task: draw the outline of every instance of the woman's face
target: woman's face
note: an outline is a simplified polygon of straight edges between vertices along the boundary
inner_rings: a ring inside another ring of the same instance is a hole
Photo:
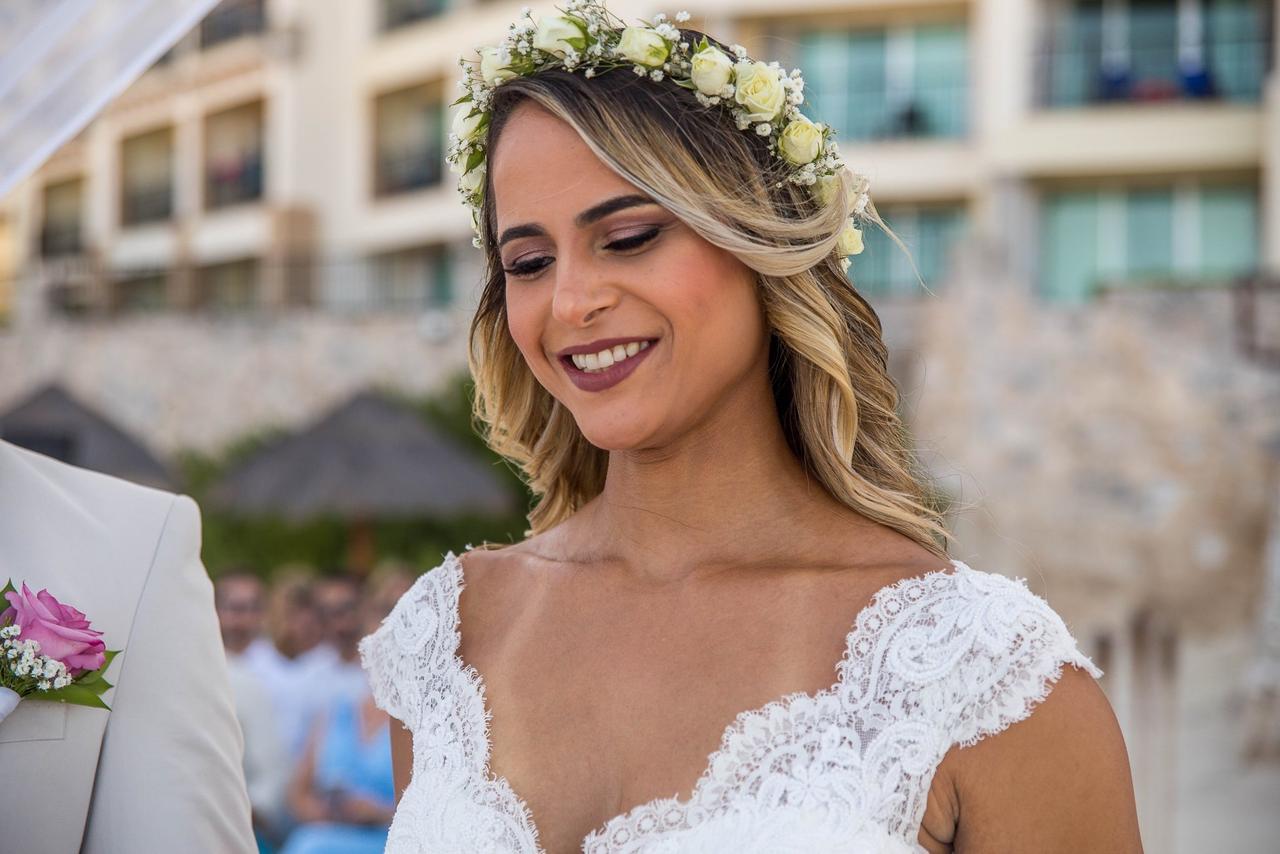
[[[539,382],[571,412],[588,442],[609,451],[663,446],[714,416],[734,411],[731,402],[758,391],[767,373],[768,337],[750,269],[731,254],[711,244],[602,163],[571,127],[532,102],[523,102],[510,117],[489,157],[500,255],[506,275],[506,307],[510,333]]]

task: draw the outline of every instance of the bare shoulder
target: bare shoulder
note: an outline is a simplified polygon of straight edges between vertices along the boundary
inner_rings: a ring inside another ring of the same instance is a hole
[[[1141,851],[1129,762],[1121,731],[1108,700],[1092,676],[1074,666],[1066,665],[1048,696],[1027,717],[996,734],[985,737],[968,748],[953,747],[938,769],[932,793],[947,792],[956,809],[954,852],[1038,851],[1047,854],[1087,851],[1102,854],[1133,854]]]
[[[462,566],[463,588],[458,605],[464,647],[473,652],[486,647],[488,641],[500,642],[503,633],[513,625],[513,616],[528,613],[538,602],[544,574],[538,571],[547,562],[543,556],[547,548],[547,534],[540,534],[510,545],[474,548],[457,557]]]

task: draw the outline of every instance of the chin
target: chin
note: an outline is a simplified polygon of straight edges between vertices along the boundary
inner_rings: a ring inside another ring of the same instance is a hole
[[[577,420],[579,429],[588,442],[604,451],[625,451],[652,446],[654,433],[651,427],[635,419],[626,419],[604,423],[605,419],[589,420]]]

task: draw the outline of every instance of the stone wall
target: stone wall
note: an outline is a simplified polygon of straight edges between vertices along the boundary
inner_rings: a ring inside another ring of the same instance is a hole
[[[457,371],[465,370],[465,317],[457,314],[341,316],[323,312],[294,312],[250,318],[202,319],[174,314],[82,322],[50,321],[32,329],[0,330],[0,410],[47,381],[55,380],[165,457],[183,448],[213,452],[246,435],[267,428],[301,426],[353,392],[373,385],[415,394],[428,394]]]

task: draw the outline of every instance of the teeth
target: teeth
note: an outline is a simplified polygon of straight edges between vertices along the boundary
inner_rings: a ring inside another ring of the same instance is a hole
[[[635,355],[649,346],[649,342],[631,342],[625,345],[620,345],[592,354],[573,354],[571,358],[576,367],[585,371],[592,372],[606,369],[617,363]]]

